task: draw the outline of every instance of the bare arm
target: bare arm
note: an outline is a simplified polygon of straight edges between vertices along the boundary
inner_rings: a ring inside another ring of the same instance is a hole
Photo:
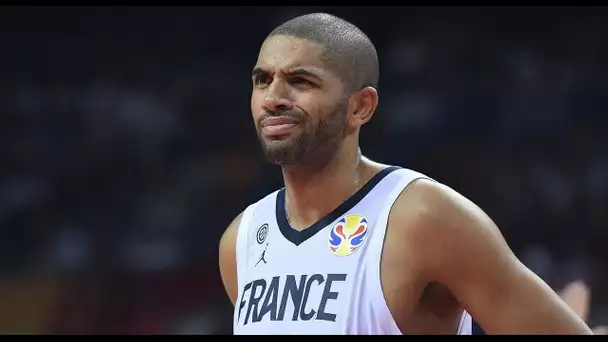
[[[446,186],[426,180],[418,180],[411,185],[411,197],[422,203],[417,215],[410,215],[409,223],[417,226],[416,239],[424,256],[423,267],[427,281],[440,283],[447,287],[486,332],[490,334],[528,334],[532,333],[551,334],[591,334],[590,329],[560,298],[549,286],[520,262],[512,252],[496,226],[484,212],[470,201]]]
[[[241,213],[236,217],[223,234],[219,244],[219,263],[220,271],[224,287],[232,303],[234,304],[237,298],[238,285],[237,280],[236,244],[236,237],[243,213]]]

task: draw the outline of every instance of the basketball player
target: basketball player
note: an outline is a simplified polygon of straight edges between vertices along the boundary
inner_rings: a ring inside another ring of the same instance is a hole
[[[228,294],[234,305],[234,334],[471,334],[471,315],[487,333],[592,333],[583,321],[540,279],[523,265],[510,250],[498,229],[482,210],[450,188],[412,170],[380,164],[362,156],[358,145],[360,128],[372,118],[378,104],[378,60],[375,48],[367,36],[352,24],[328,14],[310,14],[293,19],[277,27],[263,42],[253,73],[251,108],[256,129],[264,152],[270,162],[282,167],[285,186],[246,208],[229,226],[220,241],[219,252],[221,275]]]

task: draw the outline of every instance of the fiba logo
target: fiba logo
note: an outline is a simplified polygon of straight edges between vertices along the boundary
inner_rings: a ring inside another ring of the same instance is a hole
[[[258,244],[262,244],[266,240],[268,233],[268,228],[269,228],[268,224],[263,224],[258,230],[256,235],[256,239]]]
[[[340,219],[332,228],[329,233],[329,246],[334,255],[339,256],[347,256],[353,253],[363,245],[368,231],[368,224],[367,220],[363,215],[351,214]]]

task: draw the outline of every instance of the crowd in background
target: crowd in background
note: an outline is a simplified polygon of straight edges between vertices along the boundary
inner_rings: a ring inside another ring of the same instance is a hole
[[[557,290],[576,277],[586,280],[594,290],[590,319],[595,325],[608,323],[608,148],[608,100],[608,17],[604,9],[383,8],[374,10],[346,8],[102,8],[59,8],[4,9],[0,14],[0,35],[3,46],[0,67],[0,145],[2,160],[0,171],[0,298],[14,298],[0,309],[0,331],[65,332],[196,333],[231,333],[231,307],[223,291],[217,269],[217,245],[224,228],[250,203],[282,186],[280,170],[263,161],[250,116],[251,73],[261,41],[280,21],[311,11],[329,11],[355,23],[368,33],[378,49],[381,66],[379,109],[371,122],[362,130],[362,153],[379,161],[415,169],[451,186],[481,206],[495,221],[520,259]]]

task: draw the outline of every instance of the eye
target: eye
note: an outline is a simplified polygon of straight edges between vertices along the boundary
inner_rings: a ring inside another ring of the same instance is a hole
[[[308,88],[311,87],[316,88],[319,86],[318,85],[304,78],[300,77],[295,77],[288,81],[292,84],[292,85],[302,87]]]
[[[292,85],[293,84],[309,85],[313,85],[312,82],[308,81],[308,80],[301,77],[296,77],[291,80]]]
[[[270,83],[271,82],[271,78],[267,75],[259,75],[254,78],[254,83],[257,85],[266,85]]]

